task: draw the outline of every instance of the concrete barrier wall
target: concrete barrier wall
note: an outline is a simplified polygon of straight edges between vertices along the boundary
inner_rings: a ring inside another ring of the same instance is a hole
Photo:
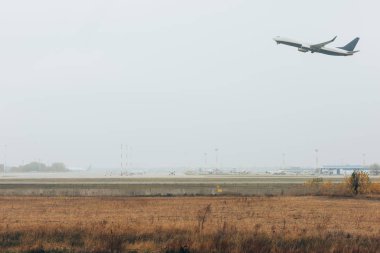
[[[75,184],[71,185],[65,184],[45,184],[41,185],[33,184],[0,184],[0,195],[39,196],[162,196],[207,195],[299,195],[310,194],[314,190],[308,189],[301,184],[294,184],[278,183],[276,184],[221,184],[217,185],[211,184],[119,184]]]

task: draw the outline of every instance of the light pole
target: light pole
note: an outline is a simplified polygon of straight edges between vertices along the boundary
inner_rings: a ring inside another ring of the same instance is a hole
[[[364,152],[362,155],[363,169],[365,169],[366,163],[366,155]]]
[[[318,173],[322,173],[321,172],[319,168],[319,161],[318,154],[319,150],[317,149],[315,149],[315,160],[316,170]]]
[[[7,146],[5,143],[4,148],[4,162],[3,166],[4,166],[3,172],[3,176],[5,176],[5,170],[7,166]]]
[[[218,161],[218,150],[219,152],[218,148],[215,148],[215,156],[216,168],[217,170],[219,166]]]
[[[7,156],[7,146],[5,143],[4,148],[4,172],[3,170],[4,176],[6,172],[6,168],[7,160],[6,162]]]
[[[129,159],[128,154],[128,146],[126,143],[125,148],[125,176],[129,175],[128,174],[128,157]]]
[[[120,158],[121,164],[120,162],[121,167],[120,172],[121,170],[120,175],[121,177],[123,173],[123,144],[121,144],[120,151]]]

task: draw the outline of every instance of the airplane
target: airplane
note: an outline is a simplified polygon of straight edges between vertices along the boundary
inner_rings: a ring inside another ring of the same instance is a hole
[[[282,44],[298,48],[298,51],[305,53],[310,51],[311,53],[315,53],[315,52],[328,55],[337,56],[351,56],[360,51],[354,51],[357,44],[360,38],[356,38],[349,43],[343,47],[327,47],[325,46],[333,42],[334,42],[337,37],[336,35],[333,39],[326,42],[321,43],[317,44],[312,44],[300,42],[295,40],[278,36],[272,39],[278,44]]]

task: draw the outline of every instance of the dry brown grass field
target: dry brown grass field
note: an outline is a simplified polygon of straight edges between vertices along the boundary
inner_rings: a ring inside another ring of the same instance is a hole
[[[128,197],[124,198],[98,197],[0,197],[0,252],[380,252],[380,201],[377,197],[367,198],[297,197],[170,197],[162,198],[146,197],[138,198]]]

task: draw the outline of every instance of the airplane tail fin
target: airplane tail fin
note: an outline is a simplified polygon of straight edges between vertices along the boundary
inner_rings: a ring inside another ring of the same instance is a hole
[[[338,48],[343,49],[347,51],[354,51],[355,48],[360,38],[356,37],[358,38],[356,38],[345,46],[344,47],[340,47]]]

